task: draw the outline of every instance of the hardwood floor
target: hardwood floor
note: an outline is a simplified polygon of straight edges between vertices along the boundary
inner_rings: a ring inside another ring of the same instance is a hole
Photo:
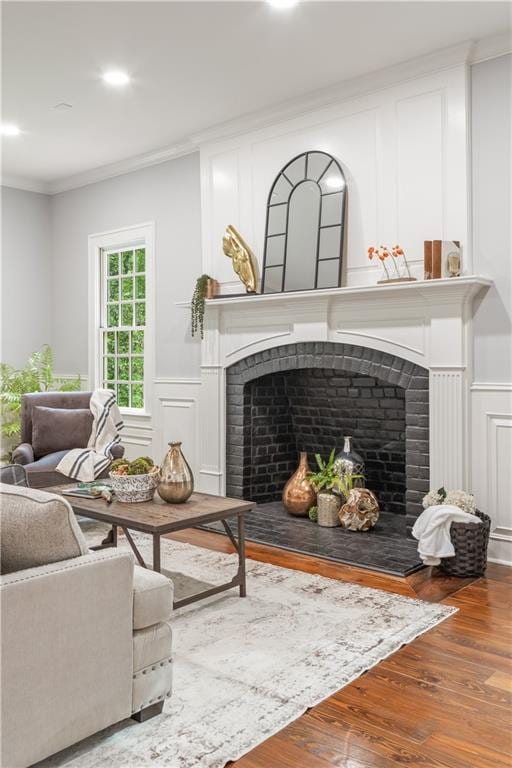
[[[399,766],[430,768],[512,768],[512,754],[512,615],[511,610],[512,568],[490,564],[485,578],[474,580],[448,578],[426,569],[405,579],[370,572],[248,542],[247,554],[250,558],[423,599],[456,606],[459,612],[400,650],[231,765],[235,768],[388,768]],[[171,537],[221,551],[234,551],[226,537],[200,531],[187,531]]]

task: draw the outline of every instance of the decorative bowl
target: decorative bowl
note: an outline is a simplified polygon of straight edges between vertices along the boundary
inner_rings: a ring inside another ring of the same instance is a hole
[[[109,475],[113,491],[114,491],[116,500],[127,503],[131,503],[147,501],[152,499],[160,478],[158,467],[150,474],[130,475],[123,475],[111,473]]]

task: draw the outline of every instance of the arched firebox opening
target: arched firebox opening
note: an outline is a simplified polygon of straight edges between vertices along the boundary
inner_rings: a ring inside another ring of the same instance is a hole
[[[401,516],[408,531],[421,511],[421,499],[429,489],[429,375],[426,369],[402,358],[360,346],[328,342],[305,342],[285,345],[251,355],[227,368],[226,379],[226,454],[227,494],[264,503],[279,500],[285,483],[296,467],[298,451],[306,450],[312,463],[316,452],[326,456],[333,447],[341,450],[344,435],[353,435],[355,448],[365,459],[367,486],[376,492],[383,511]]]

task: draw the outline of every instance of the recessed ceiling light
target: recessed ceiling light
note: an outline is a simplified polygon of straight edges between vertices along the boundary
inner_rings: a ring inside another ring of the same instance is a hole
[[[107,84],[115,86],[122,86],[127,84],[130,82],[130,78],[126,73],[119,70],[113,70],[107,72],[103,75],[103,79]]]
[[[1,124],[1,131],[2,135],[9,136],[18,136],[21,132],[19,127],[13,124]]]
[[[282,10],[288,9],[298,4],[298,0],[267,0],[267,3],[271,6],[277,9]]]

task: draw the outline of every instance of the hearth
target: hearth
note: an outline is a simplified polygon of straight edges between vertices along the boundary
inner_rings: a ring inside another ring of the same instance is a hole
[[[249,522],[248,534],[258,540],[296,550],[388,571],[405,573],[419,565],[413,542],[406,537],[421,509],[421,499],[429,488],[429,379],[427,370],[404,359],[360,346],[322,342],[305,342],[277,347],[247,357],[227,369],[226,440],[226,482],[228,495],[257,501],[258,505]],[[315,452],[327,456],[333,447],[341,450],[344,435],[352,435],[355,449],[363,456],[366,466],[366,485],[378,495],[382,514],[373,534],[343,532],[338,528],[322,531],[307,520],[299,521],[286,515],[280,503],[283,486],[296,467],[299,450],[307,450],[312,467]],[[402,538],[404,547],[397,547]]]

